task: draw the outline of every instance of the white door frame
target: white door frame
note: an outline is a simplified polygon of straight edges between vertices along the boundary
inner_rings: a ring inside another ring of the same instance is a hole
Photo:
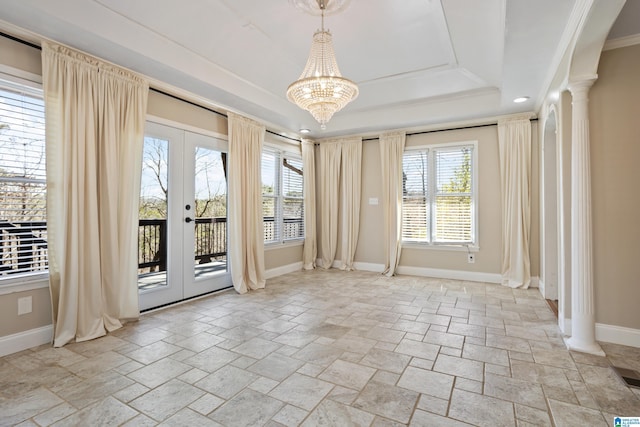
[[[166,284],[152,289],[139,291],[139,305],[141,310],[154,308],[231,286],[231,280],[228,265],[226,270],[204,280],[196,280],[193,273],[194,223],[185,222],[186,216],[194,216],[185,210],[186,204],[194,205],[194,162],[195,146],[201,146],[223,152],[227,152],[227,142],[222,139],[189,131],[154,121],[147,121],[144,135],[168,141],[168,184],[169,194],[168,198],[166,232],[167,236],[167,261]]]

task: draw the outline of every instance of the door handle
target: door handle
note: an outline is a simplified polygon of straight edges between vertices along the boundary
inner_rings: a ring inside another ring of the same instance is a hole
[[[186,223],[190,223],[194,220],[192,218],[188,217],[186,217],[185,220]]]

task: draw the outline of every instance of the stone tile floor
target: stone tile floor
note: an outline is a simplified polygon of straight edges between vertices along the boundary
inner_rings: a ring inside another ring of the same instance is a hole
[[[229,291],[144,315],[139,320],[105,337],[56,349],[45,345],[0,359],[0,425],[41,426],[101,425],[152,426],[332,426],[463,426],[613,426],[613,416],[640,416],[640,390],[627,387],[611,369],[611,364],[640,370],[640,349],[603,343],[607,358],[566,351],[554,317],[537,289],[514,290],[496,285],[405,276],[389,278],[372,273],[316,270],[289,274],[268,281],[267,289],[241,296]]]

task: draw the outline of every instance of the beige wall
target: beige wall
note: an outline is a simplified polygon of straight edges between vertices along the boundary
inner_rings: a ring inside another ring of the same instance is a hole
[[[478,140],[478,241],[480,250],[476,254],[476,262],[472,264],[467,263],[467,255],[465,251],[455,251],[433,248],[426,249],[411,247],[403,247],[400,264],[402,266],[500,274],[501,264],[501,210],[497,126],[491,126],[468,129],[436,132],[407,136],[406,147]],[[383,224],[383,217],[381,205],[369,205],[369,198],[377,198],[381,203],[380,158],[378,140],[364,142],[363,150],[362,193],[359,239],[355,258],[357,262],[379,264],[384,263],[384,244],[380,231]],[[532,204],[531,255],[532,275],[537,277],[539,264],[538,237],[538,185],[537,126],[532,126],[532,173]]]
[[[561,144],[561,152],[562,184],[561,188],[563,207],[562,205],[563,236],[564,254],[563,252],[564,272],[564,300],[558,302],[563,306],[565,318],[569,319],[571,316],[571,226],[571,150],[572,128],[572,99],[571,95],[568,91],[564,91],[559,98],[559,119],[560,127],[557,135],[561,135],[561,139],[557,142]]]
[[[6,66],[25,72],[40,76],[42,72],[41,53],[39,50],[3,37],[0,37],[0,66]],[[0,71],[6,71],[1,69],[0,69]]]
[[[265,251],[265,269],[269,270],[285,266],[302,262],[302,257],[303,245],[287,245],[281,248],[270,248]]]
[[[640,310],[638,306],[640,299],[640,223],[638,219],[640,212],[640,169],[637,164],[640,157],[640,111],[638,104],[640,97],[640,45],[628,47],[603,52],[598,71],[598,79],[590,91],[591,157],[594,273],[596,322],[640,329]]]
[[[363,142],[362,159],[362,183],[359,237],[354,260],[357,262],[379,264],[384,264],[384,243],[382,235],[383,213],[382,207],[380,151],[378,139]],[[372,198],[378,199],[378,205],[370,205],[368,201]]]
[[[29,291],[21,292],[17,292],[0,296],[0,337],[15,334],[21,332],[46,326],[52,324],[51,304],[49,289],[47,287]],[[32,312],[30,313],[18,316],[18,298],[32,296]]]
[[[150,90],[149,92],[147,114],[153,116],[159,117],[179,124],[186,125],[192,128],[205,130],[215,132],[222,135],[227,135],[228,131],[227,118],[199,107],[184,102],[166,95]]]
[[[0,295],[0,337],[22,332],[51,324],[51,302],[48,287],[22,292]],[[148,114],[157,117],[185,126],[192,130],[200,129],[217,133],[223,135],[227,135],[227,119],[220,115],[156,92],[150,90],[148,105]],[[41,54],[39,50],[0,36],[0,72],[13,73],[17,70],[24,78],[39,77],[41,73]],[[271,269],[302,262],[302,246],[288,246],[283,248],[271,249],[265,252],[265,265],[267,269]],[[27,315],[17,316],[17,299],[26,296],[32,296],[33,312]],[[279,144],[278,138],[269,136],[271,143]]]

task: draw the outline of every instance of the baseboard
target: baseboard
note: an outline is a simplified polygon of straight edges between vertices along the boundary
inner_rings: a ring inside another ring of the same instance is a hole
[[[538,286],[537,286],[542,297],[544,298],[545,296],[545,284],[543,280],[541,279],[539,279],[538,282]]]
[[[53,332],[53,325],[50,325],[38,328],[2,337],[0,337],[0,357],[10,354],[16,353],[27,349],[52,342]]]
[[[382,273],[384,270],[384,264],[380,264],[361,262],[354,262],[354,267],[356,270],[373,272]]]
[[[270,279],[282,275],[302,270],[303,266],[303,261],[298,262],[282,266],[271,269],[265,271],[265,278]]]
[[[382,264],[371,263],[363,262],[359,262],[355,261],[353,265],[355,270],[382,273],[384,270],[384,265]],[[340,269],[341,265],[341,260],[334,260],[332,264],[332,268]],[[316,261],[316,265],[322,268],[322,261],[319,257]]]
[[[598,341],[636,347],[640,348],[640,330],[626,327],[596,323],[595,327],[596,339]]]
[[[496,273],[491,273],[455,270],[429,268],[405,266],[399,266],[397,270],[397,274],[420,276],[446,279],[472,281],[476,282],[493,283],[499,284],[503,281],[501,275]]]
[[[502,284],[502,274],[479,272],[441,269],[406,266],[399,266],[396,271],[398,274],[438,278],[456,280],[460,280],[489,283]],[[384,272],[384,265],[380,264],[363,262],[354,262],[354,268],[361,271]],[[530,287],[537,288],[540,286],[540,280],[538,276],[531,277]],[[335,259],[332,264],[332,268],[340,268],[341,261]],[[316,265],[321,266],[323,261],[319,257],[316,261]]]

